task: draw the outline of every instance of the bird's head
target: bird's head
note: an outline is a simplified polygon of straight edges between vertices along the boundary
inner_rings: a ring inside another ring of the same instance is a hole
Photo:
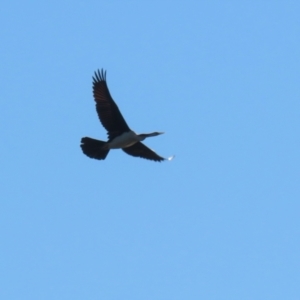
[[[151,137],[163,134],[165,132],[152,132],[154,133],[144,134],[138,134],[138,135],[140,139],[140,141],[142,141],[148,137]]]

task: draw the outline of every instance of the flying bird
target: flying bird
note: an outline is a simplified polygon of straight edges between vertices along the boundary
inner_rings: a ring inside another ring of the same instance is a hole
[[[129,128],[118,107],[111,96],[106,81],[106,72],[102,68],[101,71],[96,71],[93,78],[93,94],[96,105],[96,110],[101,123],[107,131],[108,138],[107,142],[87,137],[83,137],[81,140],[81,147],[84,154],[91,158],[100,160],[104,160],[111,149],[121,149],[128,154],[135,157],[139,157],[160,162],[164,160],[170,160],[174,157],[164,158],[160,156],[141,142],[142,141],[149,137],[157,136],[164,133],[162,132],[157,132],[142,134],[137,134]]]

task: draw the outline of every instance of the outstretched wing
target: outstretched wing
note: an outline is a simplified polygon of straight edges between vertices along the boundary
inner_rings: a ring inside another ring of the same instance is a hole
[[[147,159],[160,162],[166,159],[162,157],[157,154],[152,150],[147,147],[142,143],[141,142],[137,142],[137,143],[129,147],[123,148],[121,149],[125,152],[130,155]]]
[[[106,81],[106,72],[102,68],[101,71],[98,70],[93,78],[93,94],[96,104],[96,109],[100,120],[105,129],[108,131],[108,136],[110,140],[124,132],[129,131],[129,127],[120,112],[118,107],[112,98],[108,89]]]

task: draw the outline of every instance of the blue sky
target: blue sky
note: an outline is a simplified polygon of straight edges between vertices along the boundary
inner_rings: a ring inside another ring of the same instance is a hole
[[[295,1],[54,1],[48,3],[37,1],[7,1],[1,6],[0,19],[1,54],[1,135],[0,284],[0,299],[61,299],[152,299],[162,300],[171,299],[300,299],[300,181],[299,139],[300,121],[300,60],[300,4]],[[99,68],[106,69],[109,89],[130,127],[138,132],[165,131],[164,135],[149,139],[144,143],[165,157],[177,155],[171,162],[157,163],[128,156],[122,151],[111,151],[105,161],[92,160],[82,154],[79,144],[84,135],[104,140],[107,134],[98,120],[92,95],[92,74]]]

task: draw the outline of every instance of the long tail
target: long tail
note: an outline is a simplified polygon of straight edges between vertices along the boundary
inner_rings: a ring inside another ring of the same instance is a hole
[[[85,137],[81,139],[81,145],[80,145],[84,154],[91,158],[102,160],[104,160],[106,157],[109,151],[109,149],[103,149],[103,147],[106,143],[106,142],[94,139],[87,137]]]

